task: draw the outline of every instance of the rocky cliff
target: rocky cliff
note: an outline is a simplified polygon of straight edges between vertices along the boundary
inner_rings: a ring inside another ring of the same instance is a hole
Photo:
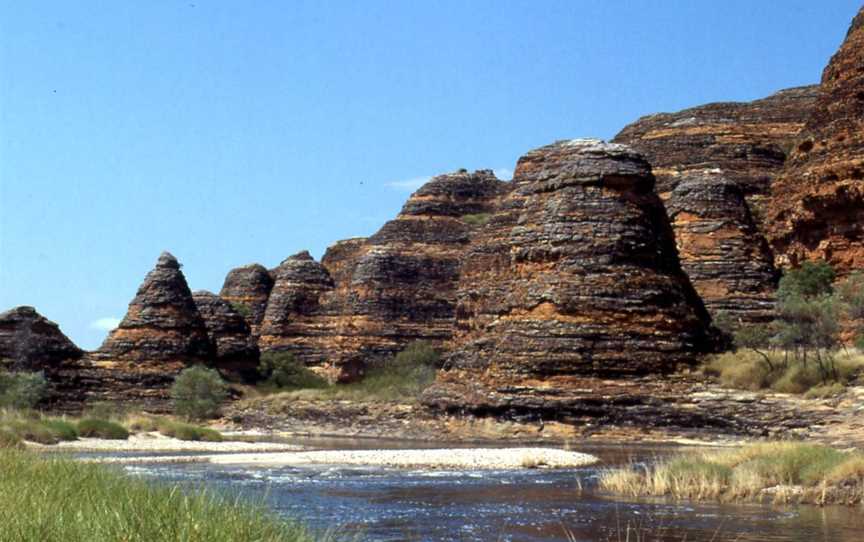
[[[817,86],[784,90],[764,99],[746,103],[715,103],[670,114],[659,114],[645,117],[626,127],[616,136],[615,141],[628,144],[644,155],[651,164],[657,181],[657,189],[665,201],[675,235],[682,266],[712,315],[723,312],[742,322],[764,321],[772,317],[777,274],[773,265],[773,256],[761,230],[765,198],[770,191],[771,181],[783,168],[787,152],[820,94]]]
[[[208,291],[194,291],[193,298],[199,313],[202,318],[213,349],[214,357],[208,362],[223,375],[232,380],[252,381],[256,379],[259,354],[255,339],[252,337],[250,328],[245,319],[224,299]]]
[[[0,369],[12,371],[50,371],[81,358],[84,353],[60,330],[58,325],[39,314],[32,306],[20,306],[0,314]]]
[[[649,163],[626,146],[591,140],[572,140],[537,149],[519,159],[514,177],[514,187],[485,227],[476,236],[463,262],[459,282],[454,349],[438,384],[426,395],[426,403],[440,408],[484,411],[500,409],[542,411],[553,396],[556,409],[562,407],[561,397],[584,386],[576,382],[666,372],[695,361],[697,354],[709,348],[708,316],[679,265],[668,220],[654,186]]]
[[[463,171],[435,177],[410,197],[396,219],[388,222],[372,237],[346,240],[331,246],[319,265],[306,252],[289,258],[273,271],[276,281],[270,296],[261,329],[260,347],[262,351],[290,350],[310,366],[325,365],[335,379],[349,380],[362,374],[365,366],[387,359],[412,341],[422,339],[442,343],[451,338],[460,260],[473,234],[493,210],[495,201],[510,185],[496,179],[490,170],[471,172]]]
[[[273,278],[265,267],[259,264],[251,264],[231,270],[226,277],[219,295],[223,299],[230,303],[245,319],[253,335],[257,336],[259,327],[263,319],[268,299],[274,283]]]
[[[822,74],[821,95],[797,139],[782,173],[772,186],[771,196],[769,237],[780,266],[793,266],[810,259],[826,259],[843,274],[864,267],[864,7],[853,21],[841,48],[832,58]]]

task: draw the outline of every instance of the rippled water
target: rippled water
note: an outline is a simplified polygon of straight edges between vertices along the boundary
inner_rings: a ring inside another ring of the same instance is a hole
[[[832,507],[782,507],[767,505],[720,505],[666,502],[661,500],[616,500],[593,492],[598,469],[491,471],[410,471],[376,468],[303,467],[259,468],[205,464],[129,465],[128,471],[149,477],[191,484],[202,484],[264,500],[282,515],[303,520],[312,527],[322,529],[338,526],[340,531],[360,531],[364,540],[389,541],[417,540],[430,541],[625,541],[630,528],[629,541],[754,541],[859,542],[864,540],[864,516],[860,508]],[[606,466],[630,460],[646,460],[669,453],[670,448],[628,447],[582,447],[578,449],[600,456]],[[364,442],[354,447],[383,446],[380,442]],[[641,531],[638,540],[633,529]]]

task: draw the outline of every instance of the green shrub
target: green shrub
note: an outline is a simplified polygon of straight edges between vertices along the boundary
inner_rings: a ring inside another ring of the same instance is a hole
[[[786,272],[780,281],[777,294],[781,303],[789,298],[799,297],[807,299],[831,294],[833,291],[832,284],[836,276],[834,269],[827,262],[820,261],[816,262],[805,262],[799,267]]]
[[[466,214],[461,217],[462,221],[470,225],[477,226],[483,225],[489,222],[492,217],[492,213],[479,213],[475,214]]]
[[[81,437],[99,438],[113,440],[123,440],[128,439],[129,435],[128,431],[122,426],[114,422],[102,419],[92,418],[86,418],[79,421],[77,429]]]
[[[843,384],[836,382],[831,384],[817,386],[810,389],[805,393],[805,398],[810,399],[827,399],[835,397],[841,394],[845,389]]]
[[[86,418],[90,418],[106,420],[121,420],[126,416],[128,407],[124,405],[108,401],[101,401],[90,403],[84,411],[82,416]]]
[[[10,373],[0,370],[0,407],[6,407],[20,409],[34,408],[45,396],[48,389],[47,381],[41,372],[24,372]]]
[[[259,374],[264,380],[264,386],[282,389],[313,389],[327,387],[328,381],[311,371],[290,352],[267,352],[261,355],[259,366]]]
[[[60,441],[73,441],[78,439],[79,434],[75,425],[67,420],[59,418],[48,418],[42,420],[42,423],[52,431]]]
[[[249,318],[251,315],[251,308],[247,304],[239,302],[231,302],[230,305],[234,310],[244,318]]]
[[[49,445],[58,443],[60,440],[59,436],[49,427],[44,424],[41,420],[21,417],[5,420],[4,423],[6,429],[14,433],[20,439],[26,441]]]
[[[221,442],[223,439],[222,435],[218,431],[211,429],[165,419],[159,420],[159,432],[164,435],[182,440],[189,441]]]
[[[215,416],[221,405],[228,398],[228,390],[226,385],[219,375],[217,371],[201,366],[196,366],[185,369],[179,374],[171,388],[171,396],[176,414],[192,419],[203,419]]]
[[[851,275],[836,285],[836,291],[840,298],[846,305],[849,316],[854,319],[859,320],[864,319],[864,272],[856,272]]]

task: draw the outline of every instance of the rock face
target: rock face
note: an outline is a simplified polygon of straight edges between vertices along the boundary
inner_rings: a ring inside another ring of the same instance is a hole
[[[666,202],[666,208],[674,231],[681,264],[707,308],[715,316],[722,313],[731,317],[733,322],[749,323],[770,321],[774,315],[774,293],[777,276],[766,240],[759,233],[739,184],[726,178],[719,170],[704,172],[690,172],[682,175]]]
[[[502,407],[535,409],[546,400],[536,398],[537,391],[558,396],[572,388],[572,378],[610,378],[672,371],[680,365],[693,362],[697,354],[709,347],[708,316],[677,261],[671,230],[647,162],[628,147],[591,140],[573,140],[533,150],[519,160],[514,177],[515,186],[485,228],[477,235],[462,265],[458,296],[455,349],[447,361],[448,370],[427,397],[429,405],[480,411]]]
[[[62,333],[57,324],[40,315],[32,306],[20,306],[0,314],[0,369],[12,371],[43,371],[50,372],[82,357],[83,351]]]
[[[260,330],[259,345],[262,352],[283,351],[291,352],[297,359],[310,366],[322,366],[332,359],[333,335],[339,315],[322,302],[322,297],[333,290],[334,284],[327,270],[305,251],[287,258],[272,272],[275,279]]]
[[[227,301],[208,291],[195,291],[192,296],[206,327],[207,333],[215,351],[213,365],[225,376],[234,380],[252,381],[257,377],[258,349],[247,322]]]
[[[155,267],[145,278],[120,325],[110,333],[99,350],[99,356],[105,359],[140,362],[143,366],[153,362],[174,361],[186,364],[205,363],[212,357],[213,352],[206,328],[176,258],[168,252],[162,252]]]
[[[817,86],[784,90],[764,99],[746,103],[716,103],[672,113],[648,116],[626,127],[616,136],[615,141],[628,144],[647,157],[657,181],[657,189],[665,201],[675,235],[682,266],[713,316],[723,311],[741,323],[764,321],[772,317],[777,274],[773,266],[773,258],[763,234],[761,219],[772,179],[782,170],[787,152],[820,94]]]
[[[822,93],[797,140],[783,171],[772,187],[769,238],[779,265],[794,266],[809,259],[826,259],[841,273],[864,267],[864,8],[853,20],[844,42],[823,72],[821,83]]]
[[[259,264],[251,264],[231,270],[226,277],[219,295],[223,299],[230,303],[244,317],[254,336],[258,336],[258,330],[263,319],[268,299],[274,283],[273,278],[265,267]]]
[[[686,173],[717,169],[722,170],[725,179],[737,184],[752,203],[759,203],[769,193],[771,180],[782,168],[788,151],[820,94],[818,86],[807,86],[782,91],[763,99],[747,103],[713,103],[673,113],[664,113],[647,116],[624,128],[612,141],[629,145],[645,156],[652,166],[657,182],[657,192],[666,200]]]
[[[366,364],[374,364],[396,353],[412,341],[422,339],[443,343],[451,338],[460,259],[472,236],[493,210],[496,199],[507,190],[508,184],[497,180],[490,170],[472,172],[462,171],[434,178],[411,196],[397,218],[387,223],[372,237],[346,240],[331,246],[319,265],[306,252],[289,258],[273,272],[276,279],[261,327],[260,347],[262,352],[288,350],[311,366],[325,364],[335,370],[335,379],[348,380],[361,374]]]

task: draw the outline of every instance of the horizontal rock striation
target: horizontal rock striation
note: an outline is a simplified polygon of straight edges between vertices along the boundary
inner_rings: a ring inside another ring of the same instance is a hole
[[[223,299],[230,303],[234,309],[242,315],[248,324],[253,335],[257,336],[259,327],[263,319],[268,299],[274,283],[274,279],[266,268],[259,264],[251,264],[237,268],[232,269],[226,277],[219,295]]]
[[[256,380],[259,354],[258,348],[245,319],[225,300],[211,292],[201,290],[193,292],[193,299],[205,325],[206,330],[214,350],[214,356],[211,363],[224,376],[232,380],[252,381]]]
[[[665,200],[687,172],[721,169],[726,179],[738,184],[751,201],[761,201],[770,191],[771,181],[783,167],[788,152],[820,94],[819,86],[805,86],[781,91],[769,97],[751,102],[714,103],[683,110],[676,113],[662,113],[644,117],[624,128],[612,141],[629,145],[645,156],[651,165],[657,182],[657,191]]]
[[[776,255],[776,262],[782,266],[795,266],[806,260],[821,259],[829,261],[842,274],[864,267],[864,7],[853,20],[844,42],[824,70],[821,82],[821,95],[798,138],[782,173],[774,183],[771,194],[769,239]]]
[[[647,162],[627,147],[593,140],[564,141],[532,151],[519,160],[514,177],[514,188],[473,243],[460,270],[454,350],[446,361],[448,370],[427,397],[433,406],[441,406],[452,396],[452,405],[479,411],[495,406],[485,400],[498,392],[506,404],[528,408],[537,387],[561,394],[569,388],[568,379],[583,377],[615,378],[633,375],[670,372],[710,347],[708,316],[679,265],[673,243],[671,230]],[[466,393],[466,385],[483,390]]]
[[[272,271],[275,281],[260,330],[259,347],[263,352],[285,351],[294,354],[297,359],[310,366],[322,366],[331,361],[335,345],[333,341],[339,321],[339,312],[332,310],[333,304],[323,303],[323,297],[334,289],[334,283],[327,270],[305,251],[288,258]]]
[[[773,258],[766,241],[759,233],[739,184],[725,178],[724,174],[716,170],[705,172],[693,172],[682,175],[666,202],[666,208],[674,232],[681,265],[709,311],[714,317],[723,314],[731,318],[730,323],[769,322],[774,316],[775,294],[777,275],[773,265]]]
[[[83,353],[59,328],[57,324],[47,319],[30,306],[20,306],[0,314],[0,369],[11,371],[51,371],[82,357]]]
[[[818,86],[807,86],[781,91],[767,98],[747,103],[714,103],[669,114],[650,115],[626,127],[616,136],[615,141],[630,145],[648,158],[657,181],[657,189],[665,201],[671,220],[682,265],[713,317],[723,311],[742,323],[765,321],[772,317],[777,274],[773,266],[773,257],[762,232],[765,200],[772,180],[782,169],[789,149],[820,94]]]

